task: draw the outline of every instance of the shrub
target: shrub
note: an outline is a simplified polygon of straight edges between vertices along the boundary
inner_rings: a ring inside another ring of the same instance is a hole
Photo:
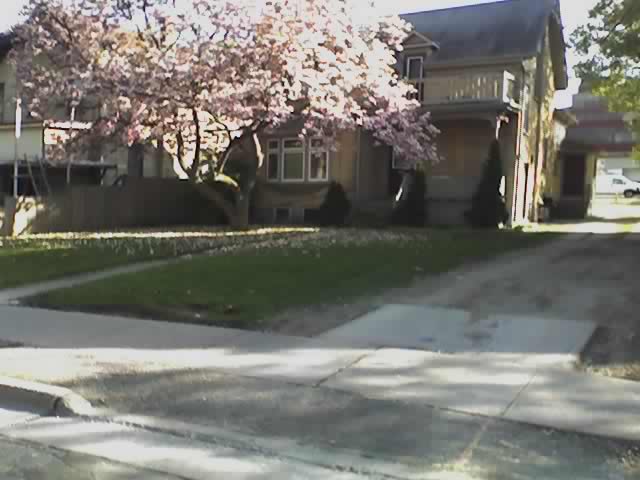
[[[423,170],[416,170],[410,174],[409,189],[396,204],[391,217],[391,223],[395,225],[407,226],[424,227],[427,221],[426,196],[426,179]]]
[[[349,215],[351,208],[351,204],[343,188],[340,183],[334,181],[330,185],[328,191],[324,200],[318,211],[318,224],[325,226],[340,226],[344,225]]]
[[[485,163],[482,177],[477,189],[472,199],[472,206],[470,210],[465,213],[465,217],[474,228],[499,228],[501,223],[506,223],[508,219],[508,214],[505,202],[500,192],[500,186],[503,175],[499,141],[494,140],[490,146],[489,157]]]

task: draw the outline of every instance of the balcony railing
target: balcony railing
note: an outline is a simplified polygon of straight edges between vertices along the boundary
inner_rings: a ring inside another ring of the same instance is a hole
[[[519,104],[519,93],[516,87],[516,80],[514,75],[507,71],[496,71],[494,72],[475,72],[457,75],[448,73],[428,72],[426,78],[419,80],[407,80],[417,88],[416,98],[426,105],[437,105],[457,103],[488,101],[498,101],[510,104],[512,103]]]

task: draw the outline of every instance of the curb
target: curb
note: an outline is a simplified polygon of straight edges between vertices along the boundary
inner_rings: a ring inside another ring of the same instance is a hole
[[[8,377],[0,376],[0,401],[44,412],[47,416],[89,416],[94,414],[94,410],[90,403],[81,396],[66,388]]]

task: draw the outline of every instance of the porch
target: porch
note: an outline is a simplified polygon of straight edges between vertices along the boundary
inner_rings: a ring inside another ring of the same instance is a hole
[[[516,108],[520,107],[520,94],[515,76],[507,70],[488,70],[459,73],[447,71],[427,71],[427,78],[409,79],[409,83],[413,84],[417,89],[416,97],[420,102],[427,106],[447,104],[458,104],[479,102],[500,103]]]

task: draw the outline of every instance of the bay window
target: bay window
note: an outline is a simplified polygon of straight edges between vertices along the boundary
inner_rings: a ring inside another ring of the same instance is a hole
[[[277,182],[302,182],[306,181],[313,182],[325,182],[329,180],[329,164],[330,160],[329,149],[325,141],[320,138],[314,138],[310,140],[302,140],[298,138],[286,138],[284,139],[271,139],[267,141],[267,180]]]

